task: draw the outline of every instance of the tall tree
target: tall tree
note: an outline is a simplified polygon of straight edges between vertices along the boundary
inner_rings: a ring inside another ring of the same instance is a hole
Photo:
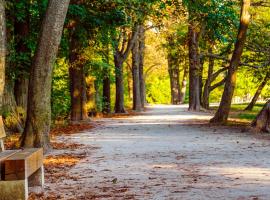
[[[240,63],[241,56],[243,51],[246,39],[247,32],[250,20],[250,15],[249,11],[250,7],[250,0],[242,0],[240,23],[237,39],[235,45],[234,51],[231,59],[226,80],[225,86],[220,105],[215,115],[210,121],[212,123],[223,123],[227,122],[227,121],[229,114],[235,87],[237,74],[237,70]]]
[[[133,86],[133,110],[140,111],[141,111],[142,107],[141,99],[140,84],[140,74],[139,69],[140,65],[139,48],[139,36],[138,34],[136,40],[132,49],[132,68]]]
[[[115,73],[116,93],[115,108],[115,112],[118,113],[125,113],[124,102],[124,93],[123,72],[123,64],[126,60],[133,47],[134,44],[137,38],[138,32],[138,25],[135,25],[133,32],[128,34],[126,29],[122,29],[121,33],[119,38],[114,40],[114,55]]]
[[[180,92],[180,69],[179,71],[180,66],[180,62],[179,58],[180,54],[178,50],[178,45],[176,41],[175,43],[175,36],[173,35],[169,35],[167,38],[167,43],[168,45],[167,50],[168,68],[170,80],[171,94],[171,103],[175,105],[180,104],[180,97],[181,99]]]
[[[6,32],[5,13],[5,2],[4,0],[0,0],[0,137],[4,137],[5,136],[5,132],[2,117],[2,102],[4,89],[5,79],[5,67],[6,49]],[[0,144],[1,150],[4,144]]]
[[[51,121],[51,92],[52,70],[60,42],[65,19],[70,0],[49,0],[47,10],[45,15],[40,33],[38,45],[34,58],[30,75],[29,90],[27,112],[26,126],[22,136],[21,145],[25,147],[44,147],[46,151],[50,147],[49,140],[49,136]]]
[[[79,121],[84,120],[88,118],[88,114],[86,106],[87,101],[86,96],[86,84],[85,80],[84,61],[80,58],[82,47],[82,46],[78,37],[76,33],[76,28],[78,27],[73,27],[75,28],[71,31],[70,42],[70,50],[69,61],[70,65],[69,70],[70,81],[71,103],[71,121]]]
[[[200,77],[201,71],[199,51],[199,46],[200,28],[198,24],[194,21],[191,21],[189,25],[189,30],[188,34],[189,40],[188,38],[189,52],[189,110],[192,111],[200,111]]]
[[[140,25],[139,32],[139,70],[140,88],[140,92],[141,102],[142,108],[144,108],[146,100],[145,82],[144,75],[144,66],[145,48],[145,27],[142,25]]]

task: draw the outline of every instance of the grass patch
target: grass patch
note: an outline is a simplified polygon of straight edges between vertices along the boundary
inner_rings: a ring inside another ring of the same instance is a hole
[[[264,105],[264,103],[257,103],[254,107],[252,111],[247,111],[243,110],[248,106],[248,103],[243,103],[241,104],[232,104],[231,109],[231,111],[229,117],[233,119],[242,121],[243,120],[247,122],[249,122],[253,121],[256,117],[257,115],[263,107]],[[218,107],[216,106],[215,107],[211,107],[216,110]]]

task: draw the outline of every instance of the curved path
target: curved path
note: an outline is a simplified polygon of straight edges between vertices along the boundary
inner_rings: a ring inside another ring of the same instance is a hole
[[[188,200],[196,200],[211,199],[215,200],[230,199],[240,200],[253,199],[270,199],[270,140],[259,139],[235,129],[208,127],[205,121],[211,117],[198,113],[190,113],[185,106],[155,106],[148,108],[148,111],[141,115],[116,119],[99,119],[102,125],[91,131],[71,136],[67,138],[73,142],[100,147],[72,169],[69,173],[79,177],[75,180],[57,185],[59,191],[66,194],[65,199],[71,198],[78,199],[148,199],[167,200],[171,199]],[[74,192],[65,191],[66,184],[72,186]]]

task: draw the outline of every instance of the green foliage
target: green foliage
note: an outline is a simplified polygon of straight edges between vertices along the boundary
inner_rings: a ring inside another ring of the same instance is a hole
[[[51,99],[52,107],[52,117],[53,119],[66,118],[68,117],[70,110],[71,101],[70,97],[69,82],[68,65],[65,59],[66,58],[59,58],[56,63],[54,69],[52,87],[52,95]]]

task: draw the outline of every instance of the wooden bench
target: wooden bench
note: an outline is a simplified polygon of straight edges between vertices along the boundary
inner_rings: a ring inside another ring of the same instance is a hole
[[[35,148],[19,150],[5,150],[4,145],[3,139],[5,136],[5,131],[0,130],[0,189],[0,200],[24,200],[28,199],[29,187],[34,187],[38,186],[43,188],[44,184],[44,179],[43,156],[43,148]],[[2,127],[0,123],[0,129]]]

